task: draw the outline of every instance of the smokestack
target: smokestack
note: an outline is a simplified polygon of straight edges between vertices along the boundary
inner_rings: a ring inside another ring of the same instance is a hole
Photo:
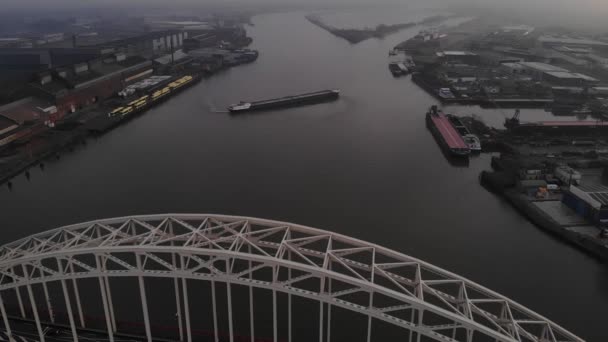
[[[72,37],[72,47],[75,48],[76,48],[77,43],[76,42],[77,37],[76,34],[73,34]]]

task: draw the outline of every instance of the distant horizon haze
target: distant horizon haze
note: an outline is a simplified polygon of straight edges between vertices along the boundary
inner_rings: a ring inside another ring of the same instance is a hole
[[[409,6],[435,8],[444,8],[455,11],[470,11],[473,16],[479,13],[494,12],[498,14],[511,17],[515,20],[536,26],[563,26],[576,29],[591,29],[598,33],[608,32],[608,27],[605,23],[605,19],[608,14],[608,0],[579,0],[575,1],[559,0],[511,0],[507,1],[499,0],[175,0],[170,2],[158,0],[94,0],[90,1],[70,0],[3,0],[3,11],[29,11],[38,16],[51,12],[82,11],[97,9],[115,9],[128,10],[128,14],[140,15],[147,11],[157,9],[172,10],[176,13],[185,9],[204,10],[219,10],[224,9],[250,11],[266,11],[273,9],[303,8],[312,10],[339,7],[358,7]]]

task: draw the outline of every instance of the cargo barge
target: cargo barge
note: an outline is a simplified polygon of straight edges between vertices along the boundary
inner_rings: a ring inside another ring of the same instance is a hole
[[[426,114],[426,120],[427,126],[435,137],[439,144],[450,156],[460,158],[466,158],[470,155],[471,151],[467,144],[459,133],[450,122],[447,116],[436,106],[432,106]]]
[[[472,153],[479,153],[482,151],[481,142],[478,136],[472,134],[466,125],[461,121],[459,117],[448,113],[447,117],[450,122],[460,135],[463,139],[469,148]]]
[[[241,102],[228,107],[229,112],[234,113],[238,113],[262,110],[266,110],[273,109],[318,103],[336,100],[340,94],[340,90],[325,90],[321,91],[296,95],[266,100],[251,102]]]

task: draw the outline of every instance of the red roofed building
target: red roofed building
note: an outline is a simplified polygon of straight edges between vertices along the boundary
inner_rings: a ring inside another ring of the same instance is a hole
[[[52,125],[52,116],[56,114],[57,108],[53,105],[38,98],[30,97],[4,105],[0,107],[0,148],[18,139],[27,139],[47,129],[49,125]]]

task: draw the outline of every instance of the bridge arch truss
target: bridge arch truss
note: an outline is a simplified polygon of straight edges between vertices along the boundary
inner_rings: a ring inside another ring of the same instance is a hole
[[[292,342],[292,295],[319,302],[319,327],[319,341],[330,340],[332,307],[338,307],[367,316],[366,342],[372,340],[372,321],[379,320],[403,329],[405,341],[439,341],[452,342],[491,341],[511,342],[520,341],[554,342],[583,340],[546,318],[507,298],[462,277],[420,260],[374,244],[331,232],[289,223],[244,217],[198,214],[165,214],[104,219],[58,228],[31,236],[0,247],[0,309],[7,334],[11,335],[11,322],[4,304],[8,296],[17,296],[21,316],[27,318],[21,293],[26,292],[40,342],[45,340],[40,308],[45,307],[53,321],[53,311],[47,288],[48,284],[60,284],[73,339],[78,341],[78,330],[86,326],[77,279],[97,279],[100,293],[92,294],[101,297],[108,338],[113,342],[116,331],[116,318],[108,279],[116,277],[131,277],[137,279],[146,337],[150,341],[154,340],[147,306],[153,298],[147,297],[145,283],[147,278],[168,278],[173,280],[178,317],[180,340],[189,342],[193,340],[186,281],[190,279],[208,281],[213,289],[213,314],[215,341],[219,341],[215,295],[215,283],[225,283],[230,342],[234,341],[231,286],[240,285],[249,288],[249,310],[251,331],[255,330],[253,316],[253,288],[259,288],[272,292],[273,340],[278,342],[277,293],[286,294],[288,299],[288,341]],[[33,286],[43,287],[47,302],[37,302],[32,290]]]

